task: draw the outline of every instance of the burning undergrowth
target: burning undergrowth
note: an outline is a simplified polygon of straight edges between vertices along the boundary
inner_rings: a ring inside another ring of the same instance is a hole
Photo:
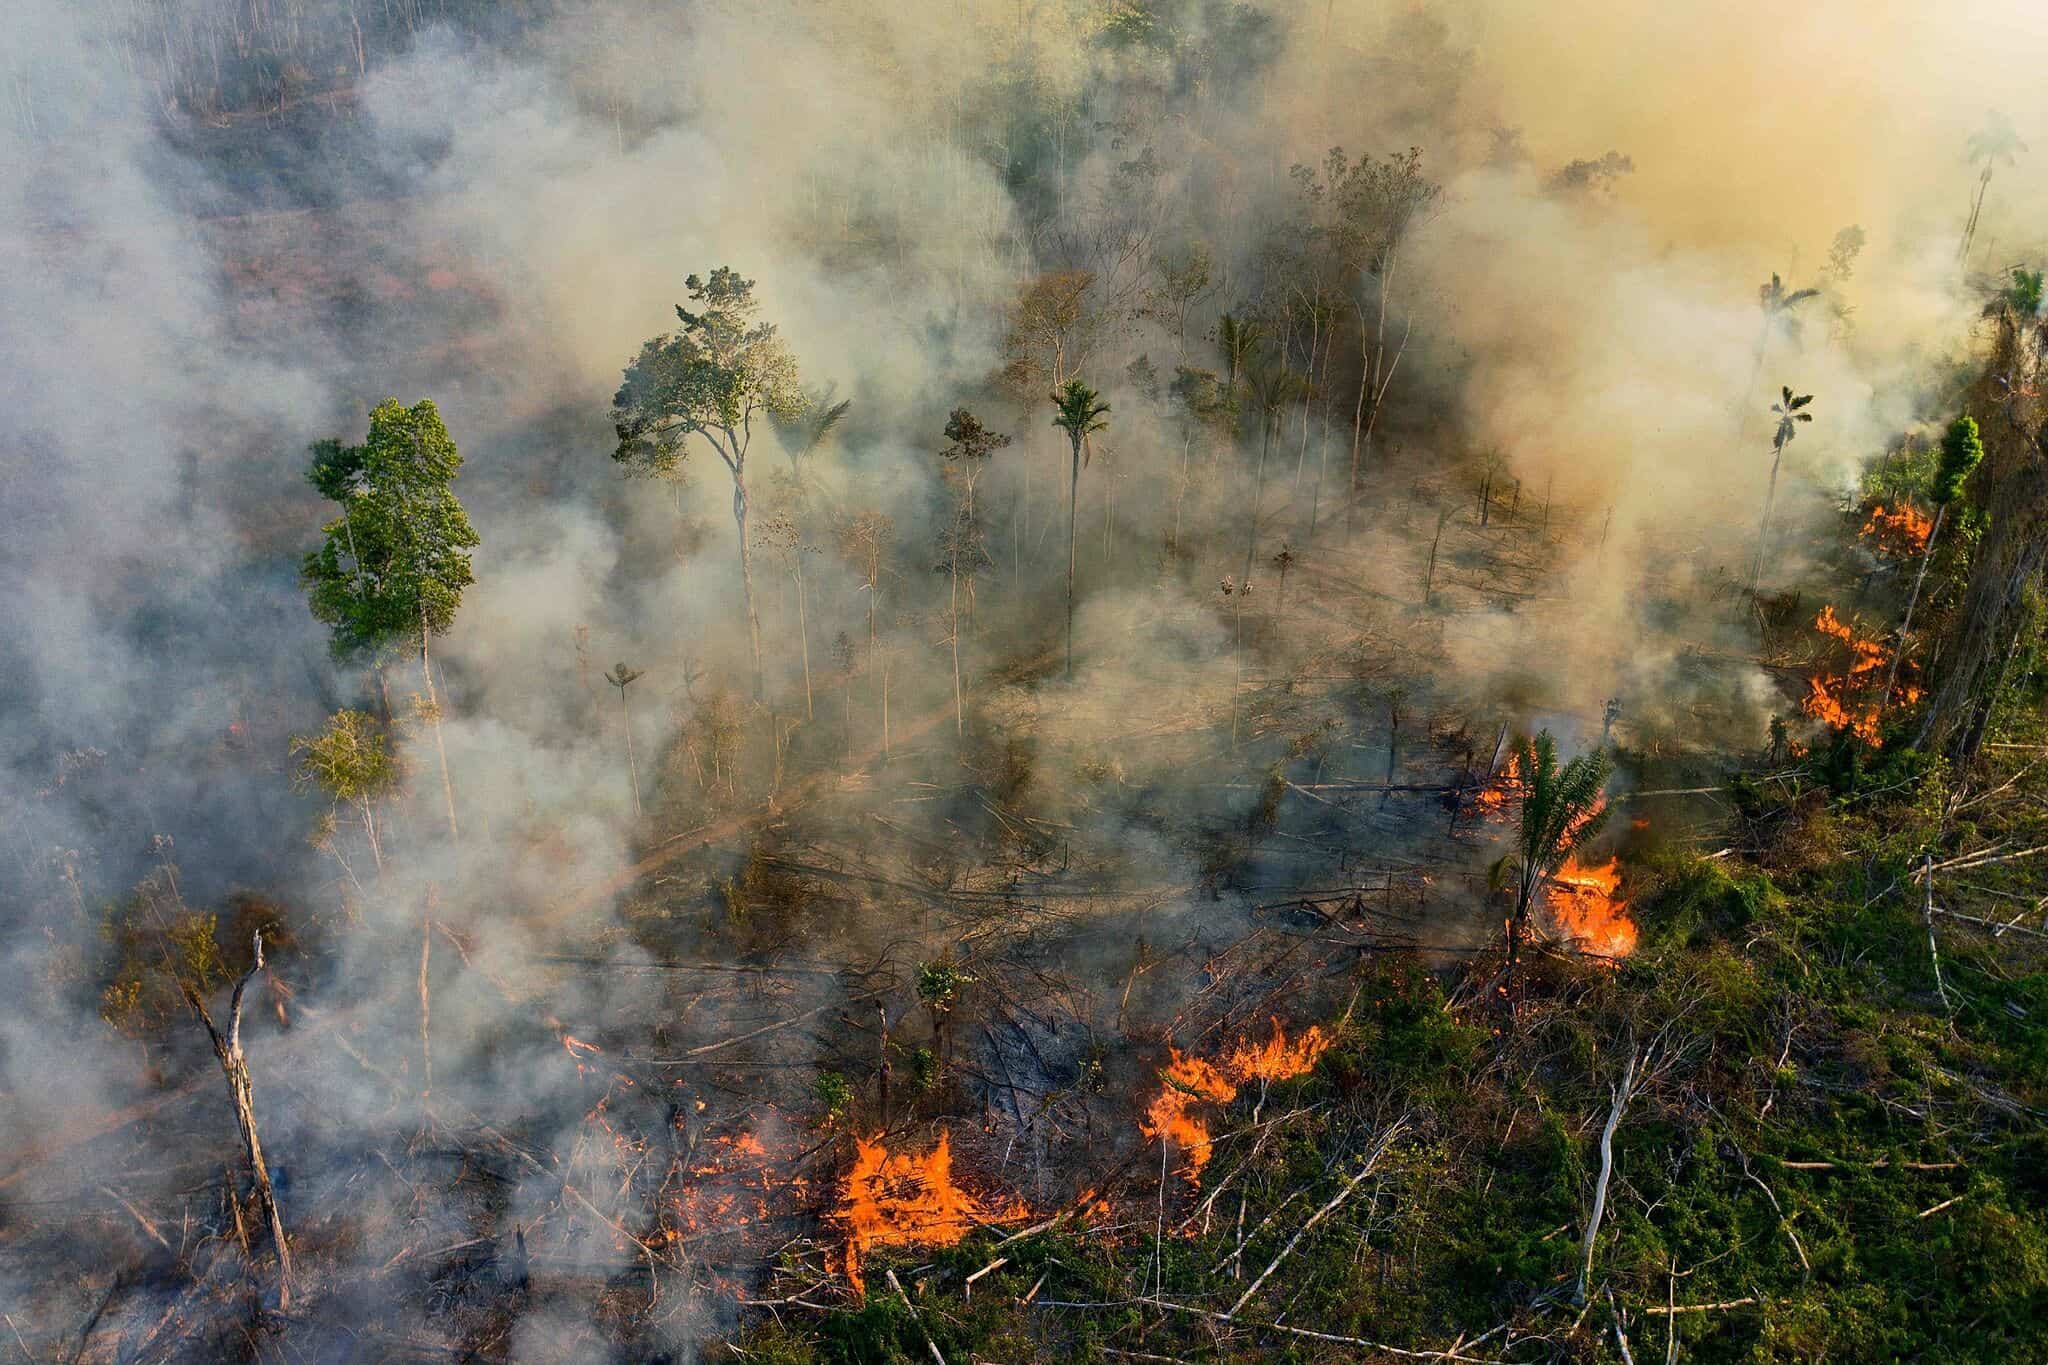
[[[1828,658],[1808,679],[1808,691],[1801,703],[1804,713],[1837,731],[1846,731],[1872,746],[1881,744],[1881,718],[1890,705],[1913,705],[1923,694],[1907,670],[1895,674],[1892,648],[1841,620],[1832,605],[1826,605],[1816,617],[1813,628],[1829,643]]]
[[[855,1139],[855,1158],[842,1183],[839,1201],[832,1216],[846,1237],[838,1264],[856,1293],[866,1292],[861,1263],[869,1252],[882,1248],[950,1246],[978,1228],[1018,1223],[1031,1218],[1031,1212],[1021,1201],[976,1195],[956,1181],[950,1134],[942,1130],[930,1152],[922,1154],[902,1148],[891,1150],[883,1135]]]
[[[1256,1080],[1262,1087],[1310,1072],[1333,1039],[1319,1026],[1311,1026],[1291,1042],[1278,1018],[1274,1017],[1270,1039],[1262,1043],[1245,1037],[1236,1042],[1214,1063],[1170,1047],[1168,1064],[1159,1072],[1160,1088],[1138,1121],[1143,1136],[1169,1144],[1181,1154],[1180,1172],[1191,1185],[1199,1186],[1202,1171],[1214,1152],[1208,1117],[1204,1110],[1231,1103],[1242,1087]]]
[[[1571,858],[1551,877],[1544,908],[1559,935],[1587,954],[1612,959],[1626,957],[1637,945],[1638,928],[1628,911],[1628,902],[1617,894],[1621,879],[1618,859],[1612,858],[1601,864],[1585,864]]]
[[[1880,502],[1873,507],[1859,534],[1870,541],[1879,554],[1893,558],[1907,558],[1921,553],[1926,549],[1933,527],[1932,519],[1909,505],[1900,504],[1889,510]]]

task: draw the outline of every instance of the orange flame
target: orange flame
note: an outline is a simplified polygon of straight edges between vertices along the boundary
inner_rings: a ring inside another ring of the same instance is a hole
[[[857,1292],[865,1293],[860,1267],[863,1256],[877,1247],[956,1244],[978,1225],[1026,1220],[1031,1214],[1019,1201],[1002,1208],[989,1205],[958,1186],[953,1177],[949,1135],[942,1133],[931,1154],[890,1153],[879,1135],[872,1140],[856,1138],[856,1159],[846,1178],[842,1201],[837,1216],[846,1233],[844,1271]]]
[[[1192,1184],[1200,1185],[1200,1173],[1212,1155],[1212,1141],[1207,1121],[1190,1110],[1200,1103],[1224,1104],[1235,1098],[1241,1085],[1255,1080],[1267,1084],[1306,1074],[1331,1044],[1331,1038],[1318,1026],[1312,1026],[1291,1044],[1279,1019],[1274,1016],[1272,1040],[1262,1044],[1242,1038],[1225,1053],[1221,1067],[1169,1047],[1169,1063],[1161,1073],[1162,1087],[1138,1122],[1143,1136],[1171,1142],[1179,1148],[1185,1161],[1180,1173]]]
[[[1552,878],[1545,909],[1562,936],[1575,941],[1587,954],[1616,959],[1628,955],[1636,946],[1639,931],[1627,912],[1627,902],[1616,896],[1620,880],[1618,860],[1612,859],[1601,865],[1586,866],[1569,857]]]
[[[1888,513],[1882,504],[1877,504],[1859,534],[1875,539],[1881,552],[1902,556],[1917,554],[1925,548],[1932,530],[1932,520],[1909,506],[1903,505]]]
[[[1161,1074],[1162,1088],[1139,1121],[1140,1131],[1147,1137],[1171,1141],[1181,1149],[1185,1162],[1182,1172],[1192,1184],[1199,1184],[1199,1174],[1211,1156],[1211,1140],[1206,1122],[1188,1113],[1191,1106],[1203,1102],[1227,1103],[1236,1096],[1237,1086],[1215,1066],[1200,1059],[1184,1055],[1176,1048],[1169,1048],[1170,1062]]]
[[[1879,722],[1883,698],[1857,697],[1868,688],[1878,671],[1890,662],[1891,652],[1883,643],[1858,636],[1852,627],[1838,619],[1832,605],[1825,605],[1815,621],[1815,630],[1845,646],[1851,655],[1845,672],[1815,674],[1808,679],[1809,693],[1801,702],[1805,713],[1837,730],[1850,730],[1865,742],[1876,746],[1880,741]],[[1919,687],[1902,681],[1895,695],[1909,705],[1921,696]]]
[[[1505,819],[1511,805],[1526,795],[1526,783],[1519,772],[1519,753],[1511,750],[1507,762],[1498,773],[1492,776],[1474,793],[1473,800],[1481,815],[1486,818]]]
[[[1307,1073],[1330,1044],[1330,1039],[1318,1025],[1309,1027],[1298,1041],[1290,1046],[1278,1017],[1272,1017],[1273,1037],[1267,1044],[1259,1045],[1241,1040],[1226,1057],[1224,1067],[1229,1074],[1240,1081],[1259,1080],[1271,1082],[1287,1079]]]

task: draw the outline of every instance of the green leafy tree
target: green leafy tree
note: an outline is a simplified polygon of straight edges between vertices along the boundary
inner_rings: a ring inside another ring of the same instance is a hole
[[[1513,761],[1524,791],[1515,847],[1492,865],[1490,883],[1495,890],[1512,890],[1513,906],[1507,921],[1507,981],[1511,984],[1535,900],[1542,887],[1577,850],[1600,832],[1607,815],[1602,793],[1613,767],[1604,751],[1594,751],[1559,765],[1552,736],[1546,729],[1531,740],[1517,741]]]
[[[965,989],[974,979],[945,956],[937,960],[918,963],[915,989],[920,1002],[926,1008],[932,1025],[934,1041],[941,1065],[950,1054],[950,1041],[946,1024]]]
[[[791,465],[791,472],[801,490],[808,494],[810,461],[830,440],[853,406],[853,399],[836,399],[836,385],[828,384],[822,391],[804,393],[797,409],[790,413],[769,412],[769,416]]]
[[[1090,435],[1106,428],[1110,405],[1079,378],[1073,378],[1050,396],[1057,412],[1052,424],[1067,433],[1071,449],[1069,504],[1069,559],[1066,582],[1066,677],[1071,680],[1073,673],[1073,629],[1076,577],[1076,520],[1079,474]]]
[[[2029,271],[2019,265],[2010,270],[2011,282],[2004,294],[2005,302],[2023,319],[2031,319],[2042,310],[2044,296],[2044,276],[2048,276],[2043,270]]]
[[[1813,395],[1795,396],[1789,387],[1784,387],[1781,402],[1773,405],[1771,411],[1779,416],[1773,439],[1774,456],[1750,579],[1749,587],[1752,595],[1757,591],[1765,560],[1776,487],[1782,462],[1783,451],[1796,436],[1796,424],[1812,422],[1812,414],[1803,410],[1812,401]]]
[[[313,616],[329,626],[336,658],[378,657],[405,644],[416,645],[426,691],[423,712],[433,725],[451,836],[460,835],[430,654],[430,638],[451,629],[465,589],[473,582],[470,554],[480,542],[452,488],[463,460],[431,400],[408,408],[389,398],[371,411],[368,437],[361,446],[345,446],[333,439],[314,444],[308,478],[322,494],[341,505],[343,515],[326,524],[321,548],[307,556],[301,569]]]
[[[1948,508],[1960,498],[1967,480],[1983,460],[1985,453],[1978,425],[1973,418],[1963,415],[1952,421],[1943,439],[1939,463],[1930,496],[1936,510],[1900,629],[1899,638],[1888,672],[1882,702],[1889,705],[1896,682],[1900,662],[1906,652],[1914,613]]]
[[[626,370],[611,413],[618,442],[612,457],[634,474],[673,476],[696,445],[708,446],[727,469],[733,485],[733,514],[737,528],[744,611],[749,634],[755,701],[764,699],[765,683],[759,618],[753,592],[747,468],[746,463],[756,420],[799,422],[806,410],[794,356],[773,324],[759,320],[753,282],[722,265],[706,279],[693,273],[684,283],[700,312],[677,305],[678,330],[649,339]]]
[[[383,870],[376,805],[396,789],[402,772],[375,717],[347,708],[331,716],[325,729],[318,735],[292,737],[290,748],[298,760],[293,776],[300,787],[313,786],[326,794],[334,806],[349,805],[355,811],[378,874]],[[324,819],[316,843],[334,855],[353,883],[355,876],[346,859],[335,849],[332,840],[334,819],[331,811]]]

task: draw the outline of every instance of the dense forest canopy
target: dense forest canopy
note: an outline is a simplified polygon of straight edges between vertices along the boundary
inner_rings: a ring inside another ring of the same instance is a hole
[[[2018,0],[1942,6],[1185,0],[626,4],[625,0],[15,0],[0,31],[0,926],[0,1352],[44,1359],[1342,1360],[2037,1359],[2048,1353],[2048,971],[2048,344],[2046,11]]]

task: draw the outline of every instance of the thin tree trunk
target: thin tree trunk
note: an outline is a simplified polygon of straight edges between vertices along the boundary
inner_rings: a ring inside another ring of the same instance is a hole
[[[1774,459],[1765,502],[1749,587],[1752,598],[1758,591],[1765,559],[1775,495],[1775,486],[1778,479],[1782,461],[1783,444],[1778,444],[1774,451]]]
[[[425,605],[421,604],[420,660],[427,693],[428,708],[432,720],[451,836],[451,840],[459,842],[459,832],[449,766],[446,753],[441,712],[429,657],[429,643],[430,633],[425,613]]]
[[[1076,435],[1071,438],[1070,484],[1068,505],[1069,517],[1069,562],[1067,568],[1066,597],[1066,653],[1065,674],[1070,682],[1073,676],[1073,644],[1076,578],[1076,520],[1078,489],[1078,477],[1081,459],[1082,437]]]
[[[1318,313],[1311,310],[1311,344],[1304,376],[1310,387],[1303,397],[1300,440],[1290,496],[1290,508],[1293,500],[1298,497],[1299,487],[1304,471],[1308,443],[1312,401],[1312,384],[1315,376],[1320,337],[1320,318]]]
[[[380,841],[376,828],[373,803],[367,796],[359,804],[361,817],[367,841],[373,856],[373,864],[379,877],[383,875],[383,866]]]
[[[1994,166],[1988,162],[1981,176],[1958,252],[1958,263],[1966,263],[1978,226],[1982,205],[1994,172]]]
[[[1321,429],[1318,444],[1318,468],[1312,489],[1311,508],[1307,539],[1312,544],[1318,526],[1320,495],[1326,478],[1329,448],[1329,405],[1326,397],[1321,406]],[[1333,337],[1324,345],[1322,379],[1315,387],[1319,391],[1327,389],[1331,356],[1336,348]]]
[[[1246,555],[1242,582],[1239,586],[1239,601],[1235,633],[1241,641],[1242,605],[1250,587],[1257,540],[1259,516],[1263,497],[1263,481],[1274,423],[1272,413],[1262,413],[1262,437],[1260,455],[1255,474],[1255,489],[1250,508]]]
[[[964,737],[964,706],[962,692],[960,660],[960,621],[958,607],[958,574],[956,566],[952,574],[951,601],[951,651],[956,717],[956,739]]]
[[[643,818],[641,799],[637,778],[637,765],[627,690],[623,685],[620,689],[622,708],[622,718],[629,758],[629,773],[634,799],[636,820]]]
[[[423,1121],[430,1112],[433,1077],[430,1032],[431,1007],[430,984],[430,961],[433,913],[437,902],[437,891],[429,886],[422,918],[422,934],[418,981],[423,1088],[421,1098]]]
[[[744,608],[747,620],[754,678],[753,697],[758,704],[765,699],[765,680],[760,625],[753,589],[748,499],[743,474],[736,469],[733,474],[734,488],[733,510],[738,532]]]
[[[1449,514],[1447,510],[1440,510],[1430,550],[1426,572],[1423,604],[1426,608],[1432,604],[1434,570],[1437,560],[1442,531]]]
[[[802,659],[804,674],[807,721],[814,719],[811,664],[808,643],[807,610],[806,604],[807,586],[801,571],[801,560],[795,575],[799,613],[799,623]]]

